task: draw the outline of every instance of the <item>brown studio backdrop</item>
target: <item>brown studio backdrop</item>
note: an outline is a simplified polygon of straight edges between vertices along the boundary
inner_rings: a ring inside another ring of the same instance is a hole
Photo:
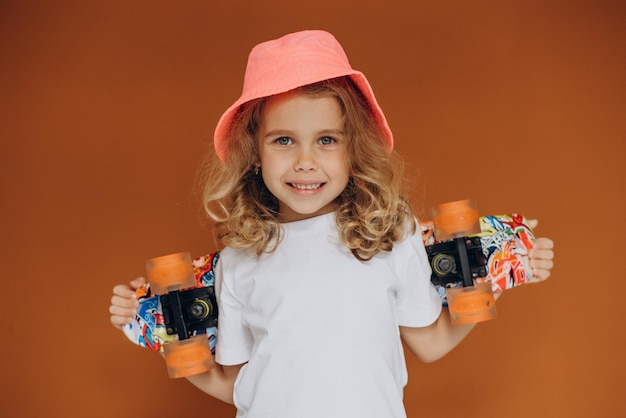
[[[614,417],[624,410],[625,367],[618,348],[623,345],[622,258],[625,162],[624,7],[617,1],[356,2],[323,0],[313,5],[287,1],[139,1],[130,2],[6,1],[0,5],[1,56],[0,135],[0,211],[3,300],[0,306],[4,327],[0,348],[3,417],[148,417],[156,414],[233,416],[233,408],[205,396],[186,382],[168,379],[160,356],[133,346],[109,325],[107,311],[112,286],[142,274],[145,258],[187,249],[196,256],[216,249],[209,226],[202,219],[195,189],[196,175],[219,115],[239,94],[247,52],[256,43],[297,29],[316,28],[331,30],[343,44],[354,66],[367,74],[394,130],[398,151],[406,157],[415,199],[425,210],[436,202],[469,197],[476,199],[482,213],[518,211],[541,220],[538,233],[558,242],[557,266],[550,282],[514,290],[498,301],[499,319],[481,325],[448,357],[427,366],[409,358],[410,381],[405,394],[409,417],[444,417],[462,414],[468,417]]]

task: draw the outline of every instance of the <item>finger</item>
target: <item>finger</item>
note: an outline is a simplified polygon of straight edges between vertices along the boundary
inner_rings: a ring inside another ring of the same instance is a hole
[[[111,315],[110,320],[113,326],[114,326],[119,329],[122,329],[124,325],[126,325],[130,323],[134,318],[135,317],[123,315]]]
[[[528,225],[531,229],[535,229],[536,228],[538,224],[538,220],[536,219],[528,219],[527,221]]]
[[[544,261],[550,261],[554,260],[554,251],[550,249],[534,249],[529,252],[529,259],[532,266],[539,266],[537,263]]]
[[[137,290],[143,286],[147,282],[145,278],[139,277],[130,282],[129,285],[122,284],[120,285],[116,285],[113,289],[113,293],[120,296],[129,298],[131,297],[135,297]]]
[[[546,280],[550,277],[551,273],[550,270],[537,268],[539,269],[533,269],[533,280],[531,281],[537,281],[537,282]]]
[[[534,249],[529,253],[529,257],[531,261],[531,263],[537,260],[553,260],[554,258],[554,251],[549,249],[545,250],[541,249]]]
[[[131,289],[128,285],[124,284],[120,284],[122,285],[116,285],[113,289],[113,294],[116,295],[123,297],[129,298],[135,295],[135,290]]]
[[[534,272],[534,270],[550,270],[554,267],[554,263],[552,260],[546,259],[535,259],[531,261],[531,268],[532,266]]]
[[[112,324],[117,327],[121,327],[127,324],[128,324],[134,320],[134,316],[120,315],[111,315],[110,319]]]
[[[113,326],[120,329],[125,325],[131,322],[137,313],[137,308],[139,304],[136,297],[136,291],[147,282],[144,277],[138,277],[130,282],[129,285],[116,285],[113,289],[113,295],[111,299],[111,305],[108,312],[111,314],[110,320]]]
[[[136,278],[130,282],[130,285],[131,289],[136,290],[143,286],[143,285],[147,283],[147,280],[143,277],[138,277]]]
[[[113,315],[132,317],[136,314],[137,310],[135,307],[131,306],[123,306],[116,304],[112,304],[109,308],[109,313]]]
[[[554,257],[554,250],[553,252],[554,245],[553,241],[547,238],[538,238],[535,242],[532,249],[529,252],[529,256],[531,260],[539,259],[552,260]]]
[[[554,266],[553,258],[554,254],[551,249],[533,249],[530,261],[533,277],[533,281],[544,281],[550,277],[551,271]]]
[[[133,307],[127,307],[116,305],[111,305],[109,308],[109,312],[111,315],[111,322],[115,325],[121,325],[129,323],[133,319],[137,313],[137,309]]]
[[[136,308],[139,304],[139,303],[133,294],[129,297],[117,295],[112,296],[111,301],[111,306],[116,306],[125,309],[132,309]]]
[[[123,325],[125,325],[131,322],[136,314],[137,314],[137,310],[133,307],[129,308],[117,305],[110,305],[109,311],[111,315],[110,319],[112,324],[116,327],[121,329]]]
[[[131,322],[133,318],[131,317],[120,315],[112,315],[110,319],[113,326],[119,329],[123,329],[123,326]]]
[[[553,249],[554,247],[554,243],[551,239],[543,237],[541,237],[536,239],[533,246],[534,248],[547,249]]]

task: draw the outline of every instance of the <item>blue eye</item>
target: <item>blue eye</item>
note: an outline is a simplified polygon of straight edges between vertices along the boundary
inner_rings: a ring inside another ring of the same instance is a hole
[[[322,136],[319,140],[319,143],[323,145],[330,145],[337,141],[334,138],[327,136],[323,137]]]
[[[288,137],[280,137],[275,140],[276,142],[277,143],[281,145],[288,145],[292,143],[292,139]]]

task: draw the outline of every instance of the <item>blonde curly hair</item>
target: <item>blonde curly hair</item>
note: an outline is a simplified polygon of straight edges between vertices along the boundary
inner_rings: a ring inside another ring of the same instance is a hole
[[[347,187],[336,199],[336,218],[341,242],[346,245],[357,259],[365,261],[370,259],[381,251],[391,251],[394,243],[402,239],[407,232],[414,233],[416,229],[415,217],[404,188],[403,164],[396,152],[387,150],[381,137],[380,130],[363,95],[349,77],[340,77],[297,88],[298,93],[308,95],[331,94],[340,104],[344,118],[344,131],[346,135],[351,175]],[[255,173],[255,166],[258,162],[258,143],[256,135],[260,125],[266,98],[261,98],[242,105],[230,127],[226,141],[224,161],[219,160],[216,155],[212,155],[204,171],[203,206],[210,219],[214,221],[216,237],[223,246],[254,249],[257,254],[273,251],[281,240],[282,231],[278,215],[278,201],[265,186],[261,176]]]

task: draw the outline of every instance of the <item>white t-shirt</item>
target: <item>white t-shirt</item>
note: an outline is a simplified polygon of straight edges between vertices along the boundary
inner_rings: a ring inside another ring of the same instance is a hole
[[[406,417],[401,395],[407,382],[407,372],[399,332],[399,325],[417,327],[430,325],[439,317],[442,302],[430,282],[430,268],[419,232],[396,244],[391,252],[382,252],[367,262],[358,261],[339,240],[334,212],[306,220],[283,224],[284,238],[275,252],[257,257],[253,252],[228,248],[222,250],[216,273],[219,313],[218,339],[216,351],[217,361],[224,365],[247,363],[241,370],[235,384],[234,398],[238,418],[383,418]]]

